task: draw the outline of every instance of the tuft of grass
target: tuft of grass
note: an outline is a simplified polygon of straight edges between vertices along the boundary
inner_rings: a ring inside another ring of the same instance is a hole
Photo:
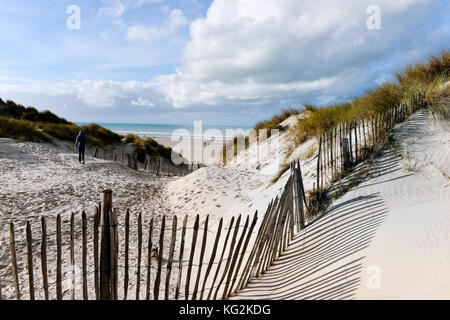
[[[31,122],[23,120],[18,120],[2,116],[0,116],[0,137],[6,137],[22,141],[43,142],[50,142],[51,138],[47,135],[41,131],[36,128]]]
[[[120,143],[123,138],[124,137],[111,131],[95,123],[91,124],[85,125],[81,127],[81,128],[85,134],[89,137],[94,138],[99,141],[99,143],[103,144],[107,144]]]
[[[283,163],[280,167],[277,173],[272,179],[270,183],[270,185],[272,185],[276,183],[279,179],[286,171],[290,169],[290,164],[288,163]]]
[[[306,160],[310,158],[316,154],[318,147],[316,143],[313,143],[305,152],[301,157],[300,159],[302,160]]]
[[[75,139],[81,129],[81,128],[74,124],[67,124],[47,123],[37,123],[36,127],[52,137],[62,140],[71,141],[73,140],[75,143]],[[88,136],[88,142],[90,145],[90,140]]]
[[[25,120],[33,122],[53,123],[66,124],[71,124],[63,118],[57,116],[51,112],[47,110],[40,112],[33,107],[25,107],[10,100],[8,100],[5,102],[0,98],[0,116],[9,117],[18,120]]]
[[[160,156],[167,159],[171,159],[172,151],[171,147],[166,147],[160,144],[151,138],[142,138],[136,135],[132,134],[128,134],[125,138],[126,143],[130,143],[136,147],[135,151],[137,156],[138,161],[145,162],[146,155],[155,156]]]
[[[254,128],[259,135],[259,131],[263,129],[267,130],[267,137],[270,137],[271,130],[273,129],[277,129],[284,132],[285,128],[279,124],[283,123],[282,122],[291,116],[300,114],[302,112],[298,109],[290,108],[288,109],[283,109],[280,114],[273,116],[271,119],[258,122]]]

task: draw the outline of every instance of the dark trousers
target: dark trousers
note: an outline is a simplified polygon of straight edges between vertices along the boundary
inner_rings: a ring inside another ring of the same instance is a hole
[[[78,147],[79,155],[79,162],[83,161],[84,163],[85,155],[85,146],[80,146]]]

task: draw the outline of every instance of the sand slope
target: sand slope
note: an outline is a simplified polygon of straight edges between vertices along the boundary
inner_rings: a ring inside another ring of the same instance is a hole
[[[415,114],[406,122],[396,127],[393,146],[387,150],[368,167],[360,166],[357,170],[369,170],[371,178],[358,186],[334,202],[324,215],[315,220],[308,228],[298,234],[286,253],[269,270],[264,276],[250,284],[236,299],[434,299],[450,299],[450,193],[450,132],[446,126],[430,116],[428,112],[422,111]]]
[[[69,293],[71,272],[69,252],[69,222],[71,213],[75,211],[76,269],[78,280],[81,264],[81,243],[80,239],[81,229],[81,211],[85,209],[88,219],[88,249],[89,253],[88,272],[89,283],[92,283],[93,272],[92,251],[92,220],[95,207],[101,199],[101,191],[105,189],[113,189],[113,205],[119,209],[120,236],[121,248],[123,248],[124,220],[125,209],[129,208],[131,213],[130,254],[130,274],[135,273],[137,227],[135,218],[140,211],[143,216],[144,234],[148,233],[148,222],[154,214],[156,218],[155,224],[160,223],[160,214],[171,214],[163,190],[166,183],[174,178],[159,177],[146,172],[132,170],[125,165],[115,162],[87,157],[85,166],[80,164],[75,150],[60,143],[54,144],[19,142],[10,139],[0,138],[0,274],[2,278],[3,298],[14,298],[14,289],[10,265],[9,234],[9,223],[14,221],[16,233],[16,245],[22,293],[26,295],[28,290],[26,268],[25,221],[31,220],[35,258],[35,281],[38,298],[42,298],[40,262],[37,258],[40,240],[40,216],[47,217],[48,241],[48,258],[51,296],[54,297],[54,284],[56,265],[55,260],[55,219],[57,214],[61,214],[62,219],[63,255],[63,281],[64,299],[71,298]],[[134,277],[131,277],[130,292],[134,289]],[[146,261],[147,255],[143,254],[142,262]],[[120,259],[123,259],[123,249],[120,253]],[[123,267],[119,272],[122,278]],[[81,298],[79,290],[76,297]],[[91,299],[94,292],[89,291]]]

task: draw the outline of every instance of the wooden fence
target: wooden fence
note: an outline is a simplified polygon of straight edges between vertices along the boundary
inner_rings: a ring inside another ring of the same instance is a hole
[[[209,215],[201,222],[198,214],[192,225],[188,226],[188,216],[184,216],[181,228],[177,216],[149,217],[150,221],[144,224],[142,214],[138,214],[133,223],[129,209],[120,215],[118,209],[112,207],[112,190],[104,191],[102,203],[96,208],[93,217],[89,218],[84,211],[81,215],[81,221],[72,213],[64,225],[60,214],[56,217],[54,233],[48,234],[47,219],[42,216],[39,241],[32,233],[30,220],[25,223],[25,243],[20,244],[16,239],[15,225],[10,223],[10,272],[8,281],[0,278],[0,288],[8,283],[13,285],[14,296],[6,296],[2,298],[31,299],[98,299],[103,300],[130,299],[226,299],[240,291],[248,282],[264,273],[285,249],[293,238],[295,228],[299,230],[304,227],[304,194],[299,163],[291,165],[291,175],[281,196],[270,202],[262,221],[258,221],[258,215],[233,217],[226,223],[222,217],[213,231],[208,227]],[[76,269],[77,261],[81,262],[81,272],[77,274]],[[18,262],[20,257],[24,262],[21,271]],[[64,243],[64,228],[69,233]],[[40,274],[40,280],[35,280],[35,274]],[[137,232],[130,232],[132,224]],[[56,268],[49,270],[49,262]],[[129,255],[134,255],[133,265]],[[133,268],[135,277],[129,272]],[[50,241],[54,247],[49,249]],[[136,236],[132,242],[131,235]]]
[[[345,176],[352,167],[368,157],[374,151],[387,142],[389,135],[395,124],[403,121],[421,106],[417,103],[421,98],[421,94],[417,94],[406,102],[374,117],[347,122],[343,122],[319,135],[319,142],[317,158],[316,181],[313,189],[324,190],[334,182]]]
[[[172,160],[157,156],[146,155],[144,162],[139,162],[136,154],[132,152],[130,153],[120,152],[97,147],[94,151],[94,157],[123,163],[135,170],[141,169],[142,170],[152,172],[158,175],[175,176],[183,176],[206,166],[200,163],[186,163],[174,164]]]
[[[0,298],[53,299],[112,299],[207,299],[225,299],[236,294],[254,279],[260,277],[285,250],[297,232],[308,226],[305,220],[306,212],[310,211],[305,195],[300,165],[299,161],[291,163],[290,175],[281,195],[270,202],[261,221],[257,212],[251,217],[233,216],[226,224],[222,217],[213,231],[209,229],[209,215],[201,222],[199,214],[188,224],[188,216],[185,216],[180,228],[177,216],[158,216],[144,217],[140,212],[132,221],[132,214],[127,210],[121,213],[112,206],[112,190],[103,192],[102,203],[96,208],[93,216],[89,217],[83,211],[80,222],[72,212],[68,221],[69,231],[63,244],[62,219],[58,214],[54,226],[56,232],[48,234],[46,218],[42,217],[40,223],[40,238],[37,242],[32,232],[32,222],[27,221],[25,225],[25,243],[17,243],[15,225],[10,222],[10,272],[0,278]],[[394,123],[401,122],[418,108],[416,96],[409,104],[403,104],[377,117],[340,125],[320,135],[317,162],[317,188],[321,189],[345,173],[347,169],[364,159],[365,152],[385,140]],[[4,295],[4,290],[12,286],[14,295]],[[76,273],[76,261],[81,262],[81,272]],[[18,260],[26,261],[20,271]],[[40,268],[40,281],[34,278]],[[69,281],[69,288],[63,288],[63,283]],[[52,268],[48,268],[49,256]],[[50,242],[54,246],[49,250]],[[151,219],[145,223],[144,218]]]

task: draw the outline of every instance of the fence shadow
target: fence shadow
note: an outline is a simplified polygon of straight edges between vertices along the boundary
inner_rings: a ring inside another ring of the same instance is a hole
[[[261,278],[253,280],[238,298],[242,299],[351,299],[355,294],[361,280],[363,254],[362,250],[368,247],[378,228],[382,223],[387,213],[386,207],[378,193],[366,196],[361,196],[341,203],[331,208],[307,228],[298,233],[289,247]]]

